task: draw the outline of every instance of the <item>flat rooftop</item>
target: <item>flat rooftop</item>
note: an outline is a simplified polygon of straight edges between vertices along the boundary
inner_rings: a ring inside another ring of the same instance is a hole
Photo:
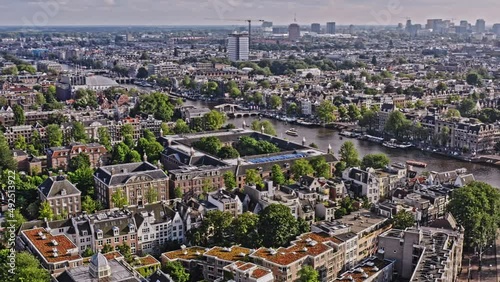
[[[164,256],[171,260],[178,260],[176,259],[187,260],[200,259],[206,251],[206,249],[201,247],[188,247],[190,248],[186,248],[178,250],[167,252],[162,254],[162,256]]]
[[[387,260],[383,260],[376,258],[371,257],[364,261],[360,264],[356,266],[352,269],[341,274],[335,281],[342,281],[357,282],[370,281],[370,279],[376,275],[385,268],[390,266],[390,265],[394,264],[394,261]]]
[[[72,261],[82,259],[79,253],[78,247],[65,235],[59,235],[53,236],[43,228],[35,228],[37,229],[25,230],[21,231],[31,243],[31,244],[45,260],[49,263],[56,263],[66,261]]]
[[[109,265],[112,271],[110,276],[100,280],[108,282],[121,282],[126,281],[128,282],[141,281],[140,279],[134,276],[133,272],[126,268],[123,264],[113,258],[112,260],[108,260]],[[98,280],[91,276],[89,269],[89,265],[83,265],[81,266],[68,268],[66,271],[71,277],[73,281],[82,282],[94,282]],[[71,281],[67,279],[56,280],[59,281]],[[65,276],[64,274],[60,276]]]

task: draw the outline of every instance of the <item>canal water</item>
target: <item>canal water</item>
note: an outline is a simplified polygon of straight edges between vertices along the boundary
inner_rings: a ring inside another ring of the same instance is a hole
[[[462,168],[466,168],[468,172],[473,173],[477,181],[483,181],[500,188],[500,168],[475,163],[465,162],[443,156],[433,154],[414,149],[390,149],[376,143],[350,138],[340,136],[338,131],[330,129],[314,127],[309,127],[296,124],[287,124],[281,121],[272,119],[267,119],[273,124],[278,136],[293,141],[301,143],[303,138],[306,137],[306,144],[315,143],[322,150],[326,151],[330,144],[336,156],[343,142],[350,141],[354,143],[361,157],[367,154],[374,153],[385,153],[391,160],[391,162],[399,162],[403,163],[407,160],[414,160],[426,162],[428,165],[425,170],[443,172]],[[228,122],[233,124],[237,127],[242,127],[243,121],[249,126],[257,118],[253,117],[229,119]],[[199,107],[207,107],[206,103],[199,101],[187,101],[185,105],[193,105]],[[298,132],[299,136],[295,137],[287,135],[284,133],[293,126]],[[425,169],[414,168],[421,171]],[[208,105],[211,109],[212,106]]]

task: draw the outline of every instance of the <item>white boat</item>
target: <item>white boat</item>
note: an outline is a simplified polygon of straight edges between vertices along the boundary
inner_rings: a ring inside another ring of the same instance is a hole
[[[397,140],[394,139],[389,140],[391,141],[387,141],[383,142],[383,146],[389,148],[398,148],[398,146],[395,141]]]
[[[296,129],[295,128],[291,128],[284,133],[291,136],[298,136],[298,133]]]

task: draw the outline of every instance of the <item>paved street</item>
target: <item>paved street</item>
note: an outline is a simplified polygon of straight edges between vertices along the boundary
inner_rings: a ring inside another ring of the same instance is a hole
[[[479,267],[479,259],[477,255],[471,254],[464,254],[464,258],[462,264],[462,271],[459,277],[458,281],[473,281],[496,282],[500,282],[500,238],[498,238],[496,242],[496,246],[488,247],[488,248],[483,255],[483,260],[482,267],[481,271],[478,271]],[[468,277],[469,260],[470,258],[470,277]]]

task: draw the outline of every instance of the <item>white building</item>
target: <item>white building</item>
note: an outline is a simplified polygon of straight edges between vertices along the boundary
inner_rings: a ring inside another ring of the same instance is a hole
[[[227,42],[227,49],[229,56],[230,61],[247,61],[249,56],[249,39],[248,34],[242,34],[234,33],[228,35]]]

